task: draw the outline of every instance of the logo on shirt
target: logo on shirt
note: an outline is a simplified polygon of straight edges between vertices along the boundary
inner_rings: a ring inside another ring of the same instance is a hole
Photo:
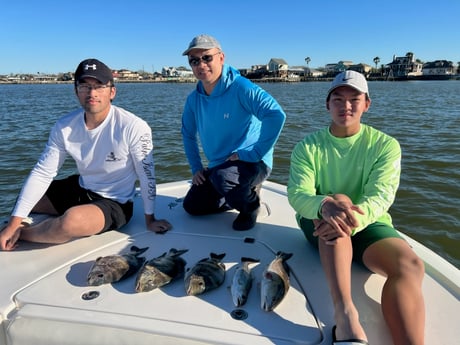
[[[110,152],[110,154],[108,154],[105,160],[105,161],[109,162],[113,162],[121,160],[121,159],[116,157],[114,153],[115,152]]]
[[[224,113],[223,118],[225,119],[229,119],[230,118],[230,114],[228,113]]]

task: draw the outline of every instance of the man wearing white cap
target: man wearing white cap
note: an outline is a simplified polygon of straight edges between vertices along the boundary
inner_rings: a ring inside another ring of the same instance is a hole
[[[184,200],[184,210],[193,215],[201,215],[219,212],[235,208],[239,213],[233,223],[233,230],[248,230],[254,227],[260,205],[259,191],[260,185],[268,176],[272,168],[274,147],[285,121],[285,114],[274,98],[261,88],[240,75],[239,71],[224,63],[225,56],[218,41],[214,37],[207,35],[199,35],[192,40],[183,54],[187,56],[190,65],[198,81],[196,89],[188,96],[182,116],[182,133],[185,152],[193,174],[193,184]],[[204,168],[200,155],[198,137],[209,165]]]
[[[164,232],[172,228],[168,221],[155,219],[154,212],[156,190],[151,127],[143,120],[126,110],[110,104],[117,94],[111,69],[107,65],[96,59],[86,59],[79,64],[75,73],[75,93],[82,107],[60,118],[52,129],[44,151],[24,184],[8,224],[0,233],[0,250],[12,250],[16,248],[18,239],[34,242],[58,244],[80,237],[93,235],[107,230],[120,228],[129,221],[133,213],[133,198],[135,191],[135,182],[139,181],[144,207],[146,227],[155,232]],[[79,173],[60,180],[53,180],[67,156],[73,157]],[[54,216],[34,225],[27,225],[25,221],[30,212],[42,213]]]
[[[356,71],[345,71],[336,76],[327,94],[326,105],[332,120],[328,127],[308,135],[296,145],[292,153],[288,189],[289,202],[295,210],[298,223],[308,240],[318,248],[329,286],[335,310],[334,316],[336,324],[333,328],[333,344],[367,344],[367,336],[359,320],[358,312],[352,300],[351,285],[351,267],[352,259],[362,264],[370,270],[387,278],[382,293],[382,310],[393,339],[394,344],[423,344],[425,311],[421,287],[424,274],[424,264],[394,228],[388,211],[394,200],[400,177],[401,150],[397,140],[361,122],[362,114],[368,111],[371,103],[366,78]]]

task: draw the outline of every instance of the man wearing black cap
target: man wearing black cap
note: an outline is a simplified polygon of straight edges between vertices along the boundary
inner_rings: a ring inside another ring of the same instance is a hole
[[[133,211],[133,199],[136,181],[139,180],[144,207],[145,218],[147,228],[155,232],[165,232],[171,228],[171,224],[165,220],[156,220],[154,216],[154,201],[156,195],[152,137],[151,129],[146,122],[133,114],[111,104],[116,94],[112,70],[98,59],[86,59],[79,64],[75,73],[75,91],[82,107],[59,119],[51,131],[46,148],[24,184],[8,224],[0,233],[0,250],[13,250],[17,245],[18,239],[34,242],[47,243],[63,243],[75,238],[96,234],[107,230],[120,228],[131,219]],[[53,180],[67,156],[71,156],[75,161],[79,174],[60,180]],[[30,212],[42,213],[56,216],[37,224],[27,225],[27,218]]]

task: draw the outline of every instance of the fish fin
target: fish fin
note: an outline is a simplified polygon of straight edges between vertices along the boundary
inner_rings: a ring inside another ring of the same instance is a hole
[[[288,264],[285,262],[288,260],[293,256],[293,253],[285,253],[281,251],[279,251],[277,255],[278,256],[282,259],[282,263],[283,267],[288,275],[290,275],[290,268]]]
[[[169,251],[169,253],[173,256],[179,256],[189,251],[187,250],[189,249],[184,249],[178,250],[175,248],[171,248]]]
[[[258,259],[256,259],[248,257],[241,257],[241,262],[244,262],[257,263],[261,261]]]
[[[290,259],[293,255],[293,253],[286,253],[282,251],[278,251],[275,255],[283,259],[283,261],[286,261]]]
[[[220,261],[222,259],[225,257],[226,253],[218,254],[212,252],[211,251],[210,256],[212,259],[216,259]]]
[[[130,247],[131,254],[133,254],[137,256],[143,253],[149,249],[149,247],[140,248],[134,245]]]

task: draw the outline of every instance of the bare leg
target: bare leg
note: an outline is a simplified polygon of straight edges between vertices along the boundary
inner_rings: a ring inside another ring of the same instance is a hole
[[[32,242],[59,244],[57,243],[63,243],[75,238],[80,237],[93,235],[98,233],[103,229],[105,222],[104,214],[100,208],[94,205],[87,204],[73,207],[66,211],[62,216],[48,219],[38,224],[22,228],[20,236],[20,239]]]
[[[52,204],[47,196],[45,194],[34,207],[32,211],[32,212],[46,214],[53,215],[57,215],[59,214]]]
[[[359,321],[359,314],[352,300],[351,289],[351,274],[352,252],[352,246],[350,237],[338,238],[336,245],[327,245],[323,240],[319,239],[319,248],[322,265],[326,275],[334,306],[336,326],[336,336],[338,340],[351,338],[367,340],[366,335]]]
[[[389,238],[379,241],[368,247],[364,253],[363,260],[366,266],[373,271],[387,277],[382,293],[382,312],[392,335],[393,341],[395,345],[405,345],[424,344],[425,310],[422,292],[422,282],[424,275],[424,267],[423,263],[404,240],[396,238]]]

